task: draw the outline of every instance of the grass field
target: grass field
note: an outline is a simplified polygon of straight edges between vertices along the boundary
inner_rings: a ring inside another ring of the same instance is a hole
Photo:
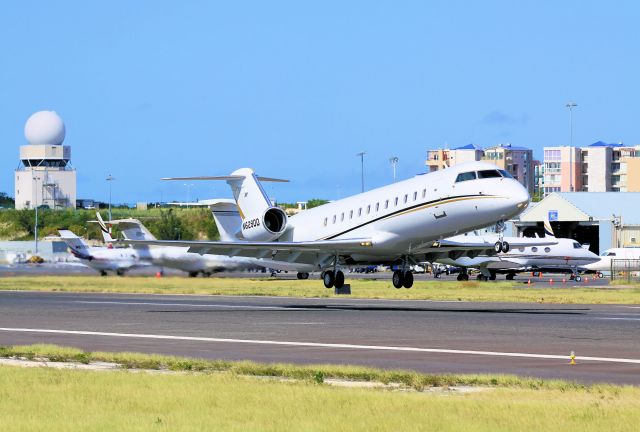
[[[191,279],[179,277],[154,278],[150,277],[129,277],[125,278],[90,276],[19,276],[0,278],[0,290],[23,290],[46,291],[136,293],[230,295],[318,297],[326,298],[335,297],[332,290],[325,289],[320,280],[286,280],[270,278],[223,278]],[[479,301],[564,303],[583,304],[640,304],[640,287],[623,287],[539,288],[516,282],[497,282],[485,283],[473,281],[466,282],[446,281],[417,281],[412,289],[394,289],[390,280],[351,279],[352,298]]]
[[[105,373],[101,372],[45,369],[28,369],[0,366],[0,423],[4,430],[91,431],[201,430],[254,431],[425,431],[529,431],[533,430],[636,431],[640,420],[640,390],[636,388],[602,387],[585,390],[541,390],[505,388],[466,394],[436,394],[333,387],[305,382],[278,382],[259,380],[228,374],[147,374],[122,371]]]

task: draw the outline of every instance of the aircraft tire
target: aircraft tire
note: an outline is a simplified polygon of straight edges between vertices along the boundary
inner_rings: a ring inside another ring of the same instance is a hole
[[[107,276],[107,272],[103,270],[101,270],[100,273],[100,275],[104,277],[105,276]]]
[[[515,274],[511,273],[508,273],[506,276],[506,280],[514,280]]]
[[[496,253],[500,253],[502,250],[502,243],[499,241],[494,244],[494,250]]]
[[[336,274],[334,283],[334,287],[339,289],[343,287],[344,285],[345,280],[344,273],[340,270],[336,272]]]
[[[398,289],[403,287],[403,276],[401,271],[397,270],[393,272],[392,280],[393,286],[397,289]]]
[[[198,273],[197,271],[190,271],[192,272],[188,272],[188,276],[191,278],[193,278],[197,277]]]
[[[457,281],[463,281],[464,279],[464,275],[461,273],[457,275]]]
[[[577,282],[581,282],[582,279],[580,275],[576,275],[574,279]]]
[[[506,242],[502,242],[501,249],[502,252],[505,253],[509,252],[510,248],[510,247],[509,243],[505,241]]]
[[[323,276],[323,280],[325,288],[332,288],[334,285],[335,277],[333,271],[329,270],[324,272]]]
[[[298,272],[297,274],[297,278],[301,280],[305,280],[309,278],[309,273],[305,272]]]
[[[125,271],[121,269],[117,269],[119,270],[116,270],[116,274],[119,276],[124,276],[125,272]]]
[[[604,278],[604,274],[602,272],[598,272],[597,275],[597,277],[601,279],[602,278]]]
[[[405,273],[403,279],[403,286],[408,289],[412,287],[413,286],[414,278],[413,274],[409,271]]]
[[[489,280],[496,280],[496,275],[495,271],[491,271],[490,273]]]

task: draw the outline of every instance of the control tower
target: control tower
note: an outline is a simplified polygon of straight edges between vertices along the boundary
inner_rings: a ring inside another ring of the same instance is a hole
[[[52,111],[40,111],[33,114],[26,122],[24,132],[28,145],[20,145],[20,165],[15,172],[15,209],[31,209],[37,206],[46,206],[52,209],[65,208],[75,208],[76,202],[76,170],[70,166],[71,147],[62,145],[65,137],[65,126],[59,115]]]

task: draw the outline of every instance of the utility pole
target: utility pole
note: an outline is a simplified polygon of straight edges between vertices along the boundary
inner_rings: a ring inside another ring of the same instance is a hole
[[[109,185],[109,204],[108,211],[109,221],[113,220],[112,219],[111,205],[112,201],[112,181],[116,179],[110,174],[109,174],[106,179]]]
[[[396,181],[396,167],[399,160],[399,158],[395,156],[391,157],[389,160],[390,164],[391,163],[393,170],[393,178],[394,184]]]
[[[574,154],[573,147],[573,131],[572,112],[574,108],[578,106],[575,102],[571,100],[565,104],[565,107],[569,109],[570,125],[570,192],[574,192],[573,181],[573,152]]]
[[[366,155],[366,152],[363,151],[358,153],[355,155],[358,156],[361,158],[361,191],[364,192],[364,155]]]
[[[38,207],[39,207],[38,203],[37,190],[38,190],[37,185],[37,180],[40,180],[40,177],[32,177],[32,179],[35,183],[34,189],[35,195],[34,205],[35,207],[35,224],[34,229],[35,251],[36,256],[38,253]]]

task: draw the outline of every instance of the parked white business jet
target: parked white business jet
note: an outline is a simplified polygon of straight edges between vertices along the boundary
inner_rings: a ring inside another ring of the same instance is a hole
[[[589,271],[597,273],[598,277],[603,277],[603,272],[610,272],[612,264],[614,260],[620,260],[617,264],[620,268],[626,271],[640,271],[640,248],[612,248],[604,251],[600,256],[598,261],[584,267]]]
[[[130,248],[121,248],[91,247],[82,239],[69,230],[59,230],[60,237],[67,245],[72,253],[76,258],[80,259],[83,264],[100,272],[101,275],[106,276],[108,271],[112,271],[121,276],[130,269],[149,266],[149,263],[141,261],[134,250]]]
[[[530,199],[526,189],[506,172],[493,165],[481,162],[470,162],[412,178],[310,209],[288,218],[282,209],[273,207],[259,181],[284,181],[276,179],[259,177],[249,168],[240,169],[227,176],[209,177],[175,178],[170,180],[224,180],[231,186],[241,223],[236,232],[229,230],[238,219],[230,216],[226,230],[228,237],[220,241],[177,241],[119,240],[127,244],[189,247],[189,252],[265,258],[308,266],[323,271],[324,284],[327,288],[344,285],[344,273],[340,270],[341,266],[369,264],[400,264],[402,270],[395,271],[393,277],[394,287],[412,287],[413,276],[408,269],[410,265],[422,261],[437,240],[490,225],[517,215],[527,207]],[[505,245],[500,241],[498,246],[502,249]]]
[[[513,248],[506,253],[492,256],[479,256],[473,257],[465,256],[454,259],[450,257],[436,258],[437,263],[452,265],[464,269],[458,276],[458,280],[468,280],[467,268],[476,268],[481,272],[478,276],[479,280],[495,279],[497,273],[506,273],[507,280],[512,280],[516,274],[521,272],[540,271],[571,272],[572,278],[579,282],[581,278],[579,274],[580,270],[584,270],[590,264],[599,260],[598,256],[573,239],[555,238],[551,227],[547,220],[545,224],[545,238],[509,238]],[[491,240],[487,240],[487,244],[491,244]]]
[[[188,252],[186,247],[134,245],[133,248],[138,259],[160,267],[174,268],[188,273],[190,277],[195,277],[199,274],[209,276],[213,273],[224,271],[244,270],[251,268],[269,268],[280,270],[294,271],[298,268],[288,263],[278,263],[267,260],[258,260],[254,258],[234,257],[219,255],[201,255]],[[126,240],[158,240],[138,219],[122,219],[105,222],[98,211],[97,217],[105,242],[113,242],[110,229],[110,225],[118,225]]]

